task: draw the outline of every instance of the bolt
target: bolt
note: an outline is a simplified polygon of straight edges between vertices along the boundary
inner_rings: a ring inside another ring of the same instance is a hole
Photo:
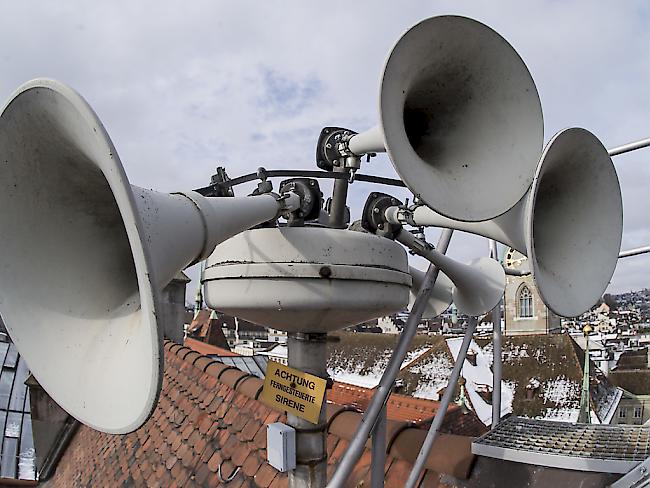
[[[375,207],[374,209],[373,207],[373,212],[374,214],[378,214],[380,212],[379,208]]]
[[[383,223],[380,223],[377,225],[378,229],[383,229],[384,225]]]
[[[328,266],[322,266],[319,270],[319,275],[323,278],[330,278],[332,273],[332,271],[330,267]]]
[[[331,149],[332,147],[331,143],[327,143],[326,146],[327,149]]]

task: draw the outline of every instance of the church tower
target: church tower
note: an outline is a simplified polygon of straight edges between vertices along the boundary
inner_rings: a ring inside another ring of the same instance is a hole
[[[513,276],[507,275],[504,300],[505,320],[505,335],[520,335],[548,333],[559,329],[561,324],[560,318],[548,309],[544,304],[534,282],[533,278],[530,274],[526,276]],[[524,270],[529,270],[527,258],[516,250],[509,248],[504,255],[503,263],[506,268]]]

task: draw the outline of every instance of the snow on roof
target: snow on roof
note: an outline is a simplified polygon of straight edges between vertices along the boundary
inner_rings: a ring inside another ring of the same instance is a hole
[[[502,415],[510,413],[531,418],[576,421],[579,410],[584,355],[578,345],[566,334],[544,334],[527,336],[505,336],[503,342]],[[328,371],[335,380],[371,388],[378,384],[398,338],[394,335],[354,333],[350,334],[339,334],[341,341],[329,346]],[[402,394],[439,401],[439,394],[446,385],[462,341],[461,337],[448,339],[441,336],[417,336],[398,376],[403,382]],[[474,354],[476,367],[466,359],[462,372],[471,406],[486,425],[491,425],[492,365],[492,344],[490,338],[476,338],[469,347]],[[591,377],[591,396],[594,421],[609,423],[621,397],[621,393],[592,363],[590,367]],[[537,385],[532,394],[526,388],[533,379]],[[458,385],[453,396],[459,396]]]
[[[412,393],[414,397],[436,400],[440,400],[438,392],[447,385],[453,366],[452,361],[445,355],[430,355],[426,361],[419,361],[405,369],[408,372],[419,376],[419,380]]]
[[[269,349],[269,350],[261,352],[258,354],[264,355],[268,355],[284,357],[288,357],[288,349],[286,345],[282,344],[276,344],[276,345]]]
[[[392,354],[399,336],[391,334],[359,333],[341,333],[332,334],[339,338],[338,342],[328,343],[328,373],[334,380],[369,388],[377,386]],[[432,340],[426,336],[417,336],[414,340],[403,363],[402,367],[420,357],[431,348]]]
[[[474,355],[476,365],[472,364],[468,359],[465,359],[461,372],[461,376],[466,380],[465,387],[471,403],[476,413],[485,425],[491,425],[492,421],[492,402],[488,403],[480,393],[488,393],[491,401],[492,396],[493,375],[491,368],[491,363],[476,342],[472,339],[468,351],[468,355]],[[501,396],[501,417],[512,412],[513,393],[510,389],[510,385],[506,384],[502,381]],[[451,338],[446,341],[455,362],[459,354],[463,339],[461,338]]]

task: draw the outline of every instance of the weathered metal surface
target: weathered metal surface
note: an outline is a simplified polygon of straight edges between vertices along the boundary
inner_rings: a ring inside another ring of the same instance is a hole
[[[406,253],[400,245],[390,240],[364,233],[345,230],[309,227],[286,227],[250,230],[219,245],[208,259],[204,277],[206,302],[211,307],[256,323],[283,330],[301,332],[326,332],[386,315],[402,309],[407,305],[411,282]]]

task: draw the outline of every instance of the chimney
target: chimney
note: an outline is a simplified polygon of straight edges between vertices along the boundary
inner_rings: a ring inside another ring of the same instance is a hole
[[[525,388],[526,390],[526,400],[531,401],[529,400],[533,400],[535,396],[539,391],[541,384],[537,378],[531,378]]]
[[[469,349],[466,355],[466,359],[472,366],[476,366],[477,364],[477,353],[473,350]]]

